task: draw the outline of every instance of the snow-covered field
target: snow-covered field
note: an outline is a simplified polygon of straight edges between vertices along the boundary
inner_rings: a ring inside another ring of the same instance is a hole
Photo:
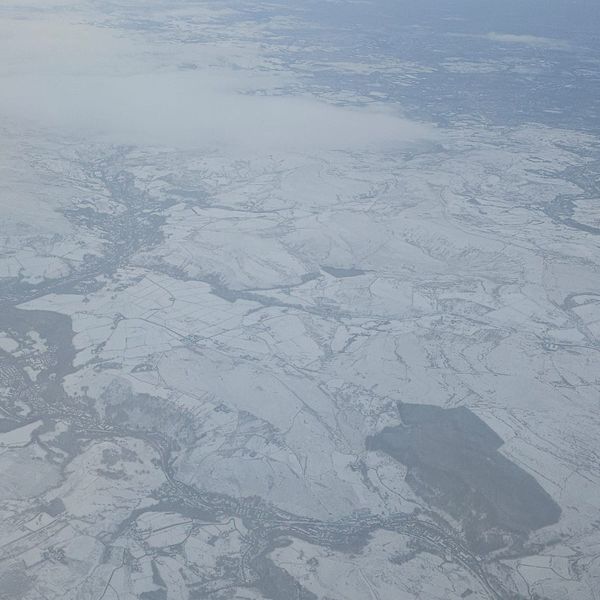
[[[565,599],[596,600],[600,586],[600,246],[599,123],[592,118],[600,66],[583,22],[600,12],[581,1],[578,35],[556,29],[494,31],[483,17],[457,4],[426,2],[420,13],[385,2],[278,3],[115,0],[108,2],[5,4],[0,12],[0,469],[0,600],[316,599],[327,600]],[[426,405],[414,422],[404,416],[403,405]],[[568,90],[582,82],[586,82],[572,107]],[[526,498],[541,498],[537,520]],[[517,27],[503,12],[496,27]],[[391,443],[372,444],[386,427]]]

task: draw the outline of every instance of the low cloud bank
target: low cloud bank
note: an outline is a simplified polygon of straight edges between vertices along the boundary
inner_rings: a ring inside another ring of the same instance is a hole
[[[490,32],[485,37],[490,40],[502,43],[519,44],[548,48],[563,49],[567,48],[568,44],[562,40],[531,35],[521,35],[505,33]]]
[[[257,151],[332,149],[391,146],[434,137],[435,128],[406,119],[389,109],[372,105],[364,107],[336,105],[309,95],[292,95],[279,93],[289,82],[293,74],[275,72],[264,80],[254,81],[250,71],[203,65],[194,70],[181,70],[177,55],[165,55],[165,47],[148,43],[143,37],[125,39],[106,29],[58,20],[8,22],[0,20],[0,32],[8,33],[0,43],[5,59],[0,75],[0,115],[11,120],[24,120],[37,126],[70,134],[99,137],[121,143],[150,144],[183,147],[227,147]],[[261,94],[252,93],[253,87],[262,88]]]

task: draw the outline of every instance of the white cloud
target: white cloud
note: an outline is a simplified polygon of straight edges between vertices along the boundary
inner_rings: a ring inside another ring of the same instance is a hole
[[[26,117],[32,121],[73,134],[81,133],[106,137],[115,141],[176,146],[235,146],[261,150],[280,149],[303,150],[311,147],[342,148],[361,146],[387,146],[433,136],[434,130],[430,127],[404,119],[392,112],[374,108],[351,108],[331,105],[309,96],[260,96],[243,94],[227,87],[228,78],[193,72],[159,73],[118,77],[68,77],[24,76],[5,79],[5,91],[0,100],[0,111],[17,118]]]
[[[177,65],[189,58],[189,53],[180,57],[166,44],[149,43],[140,35],[126,39],[116,36],[109,29],[55,19],[0,22],[0,48],[4,63],[0,73],[0,114],[12,120],[27,120],[35,125],[71,134],[98,136],[119,142],[191,147],[233,147],[255,151],[298,150],[391,146],[434,136],[436,131],[430,126],[405,119],[399,114],[380,107],[349,107],[330,104],[313,96],[280,95],[277,91],[289,84],[293,76],[283,71],[266,71],[259,55],[252,57],[259,69],[233,69],[215,60],[216,47],[197,47],[196,70],[180,70]],[[267,90],[260,95],[250,93],[256,89]]]
[[[522,44],[532,46],[557,49],[564,49],[568,47],[568,45],[565,41],[557,39],[530,35],[525,35],[505,33],[490,32],[484,36],[489,40],[502,43],[517,44]]]

